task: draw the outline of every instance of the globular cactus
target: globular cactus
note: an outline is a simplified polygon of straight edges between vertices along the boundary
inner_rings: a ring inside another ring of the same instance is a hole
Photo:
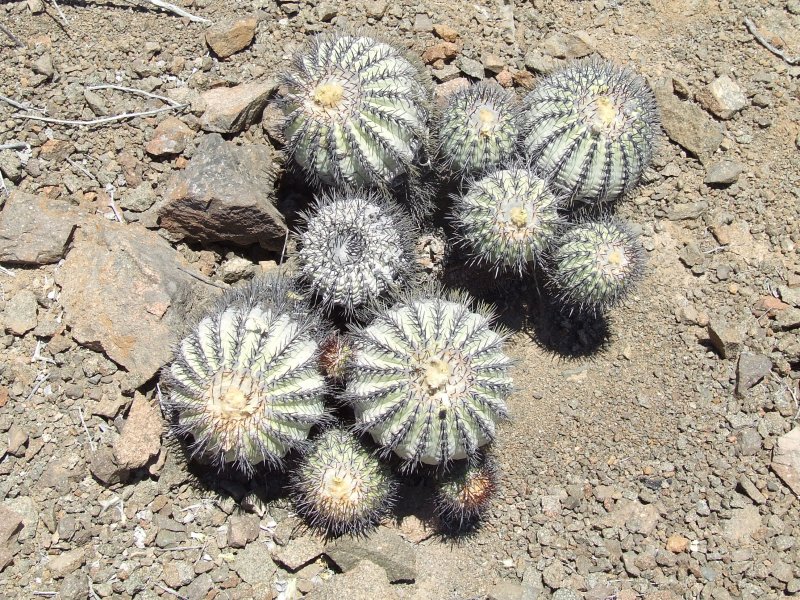
[[[558,211],[564,199],[552,190],[548,182],[523,163],[516,163],[504,168],[496,169],[468,184],[466,192],[455,198],[452,214],[462,244],[477,261],[491,265],[496,271],[512,270],[522,273],[532,265],[540,263],[545,251],[558,234],[562,221]]]
[[[473,461],[462,461],[456,465],[438,481],[435,499],[436,512],[445,527],[458,530],[475,524],[489,508],[498,488],[498,472],[494,461],[484,453],[480,453]]]
[[[362,307],[373,305],[379,298],[406,285],[416,272],[414,249],[416,232],[408,217],[397,205],[372,193],[358,193],[320,197],[310,213],[304,214],[305,228],[300,235],[301,247],[299,251],[300,272],[312,291],[328,309],[337,306],[349,314]]]
[[[624,221],[615,217],[607,217],[594,221],[586,221],[575,224],[565,231],[553,250],[550,271],[550,281],[565,309],[593,312],[602,311],[614,305],[624,297],[634,283],[640,279],[644,263],[643,251],[638,237]]]
[[[545,78],[524,100],[523,119],[525,129],[524,150],[543,172],[551,173],[556,183],[566,191],[571,201],[594,204],[615,200],[631,191],[639,182],[652,157],[660,126],[655,96],[644,78],[630,70],[600,59],[589,59],[573,63]]]
[[[443,111],[438,128],[438,158],[447,170],[458,177],[474,175],[509,160],[516,152],[520,133],[519,110],[515,94],[494,83],[481,82],[453,93]]]
[[[391,506],[394,500],[396,485],[388,468],[370,453],[351,433],[338,429],[332,429],[322,433],[314,442],[312,448],[302,459],[292,478],[292,497],[297,510],[316,528],[331,536],[346,534],[359,535],[374,527]]]
[[[429,85],[425,80],[420,67],[412,63],[404,52],[387,43],[367,36],[344,33],[323,33],[315,36],[295,57],[292,68],[282,77],[286,92],[281,100],[286,117],[284,134],[288,151],[312,182],[338,186],[385,187],[394,185],[398,179],[413,172],[427,142],[429,109]]]
[[[453,293],[446,297],[430,288],[420,297],[409,297],[378,313],[372,323],[354,331],[354,354],[350,365],[344,398],[354,406],[357,429],[370,433],[386,455],[394,452],[405,461],[404,469],[411,470],[421,463],[444,466],[451,461],[474,455],[478,448],[494,439],[497,422],[507,418],[506,399],[510,392],[512,382],[508,374],[511,361],[502,349],[506,335],[490,328],[492,316],[486,307],[480,306],[473,311],[465,294]]]
[[[174,431],[181,436],[193,438],[190,448],[193,455],[200,455],[221,466],[227,464],[249,473],[259,462],[278,467],[289,451],[304,445],[312,427],[326,420],[323,398],[326,389],[324,377],[318,369],[320,322],[307,312],[290,282],[278,276],[251,281],[248,285],[227,292],[213,311],[202,319],[178,345],[173,362],[164,369],[163,380],[169,392],[165,404],[172,417]]]

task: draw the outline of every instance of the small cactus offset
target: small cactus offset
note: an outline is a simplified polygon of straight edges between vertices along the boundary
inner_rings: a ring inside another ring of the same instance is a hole
[[[349,370],[344,398],[354,406],[357,429],[369,432],[387,455],[393,452],[404,460],[407,471],[420,464],[445,465],[453,460],[469,457],[494,438],[497,422],[507,418],[506,399],[511,389],[511,380],[507,373],[512,361],[502,351],[505,335],[490,328],[492,316],[485,306],[472,310],[465,294],[451,294],[447,298],[430,290],[421,297],[410,297],[377,314],[372,324],[354,331],[354,354]]]
[[[303,458],[292,480],[292,496],[298,512],[304,516],[312,526],[331,536],[346,534],[357,535],[362,534],[375,526],[393,503],[396,485],[387,466],[371,455],[358,439],[348,432],[337,429],[331,429],[321,434],[314,442],[310,450]]]
[[[277,467],[289,451],[304,444],[311,428],[327,419],[323,403],[326,382],[319,370],[318,321],[304,310],[290,284],[280,276],[252,281],[244,287],[227,292],[213,312],[201,320],[178,346],[173,362],[164,370],[163,380],[168,389],[167,407],[172,416],[174,432],[182,436],[192,436],[191,448],[192,454],[204,456],[220,466],[228,464],[248,473],[260,462]]]
[[[514,92],[505,90],[496,83],[480,82],[462,90],[455,92],[450,98],[440,120],[438,131],[439,144],[438,155],[445,168],[458,177],[474,175],[505,162],[513,156],[516,150],[520,133],[519,110]]]
[[[493,460],[484,453],[480,453],[474,460],[461,461],[437,482],[436,511],[443,524],[449,528],[458,529],[475,524],[489,508],[498,488],[498,479],[497,468]]]
[[[287,90],[282,101],[286,119],[284,135],[289,153],[314,183],[339,186],[386,187],[394,185],[401,176],[410,174],[427,141],[429,90],[420,68],[411,62],[402,51],[385,42],[367,36],[342,33],[323,33],[315,36],[296,56],[291,69],[283,78]]]
[[[565,190],[571,202],[596,204],[617,199],[631,191],[639,182],[652,157],[660,127],[655,96],[644,78],[630,70],[600,59],[588,59],[576,62],[550,75],[528,94],[524,101],[523,120],[525,129],[524,146],[526,152],[544,172],[551,174],[557,184]]]
[[[465,193],[455,199],[452,216],[463,244],[478,262],[489,264],[497,271],[512,270],[522,273],[532,265],[541,262],[543,254],[558,234],[562,221],[558,211],[562,203],[562,197],[553,192],[549,183],[523,164],[516,164],[505,168],[494,170],[469,184]]]
[[[380,198],[377,194],[361,192],[356,194],[321,196],[310,213],[304,215],[305,229],[300,235],[301,247],[299,251],[300,272],[312,291],[328,309],[337,306],[349,314],[362,307],[374,304],[384,294],[401,289],[416,272],[414,248],[416,233],[409,217],[393,202]]]
[[[624,298],[632,285],[640,279],[644,262],[643,251],[638,237],[624,221],[613,216],[596,221],[586,221],[573,225],[562,236],[553,251],[550,278],[551,284],[566,309],[593,312],[602,311],[611,307]]]

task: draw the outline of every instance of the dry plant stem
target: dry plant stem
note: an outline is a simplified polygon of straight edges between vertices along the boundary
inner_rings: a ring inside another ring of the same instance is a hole
[[[0,145],[0,151],[9,149],[16,150],[23,150],[29,148],[29,144],[20,142],[13,142],[9,143]]]
[[[27,106],[12,99],[3,95],[0,95],[0,101],[4,102],[17,109],[22,110],[32,110],[42,112],[46,112],[42,109],[39,109],[31,106]]]
[[[2,266],[0,266],[0,273],[6,274],[7,275],[11,277],[15,277],[16,275],[15,273],[6,268]]]
[[[83,416],[82,408],[78,407],[78,411],[80,422],[86,434],[92,452],[96,451],[96,446],[91,436]]]
[[[51,3],[55,9],[63,25],[66,29],[68,26],[68,22],[63,12],[58,4],[56,0],[51,0]]]
[[[226,289],[229,287],[218,283],[207,277],[201,274],[193,272],[179,265],[175,268],[197,279],[202,282],[220,289]]]
[[[124,113],[108,117],[90,120],[68,120],[45,117],[34,115],[16,113],[11,117],[19,119],[27,119],[41,121],[55,124],[79,126],[93,126],[102,125],[122,120],[139,117],[150,116],[169,111],[181,109],[188,107],[188,105],[185,104],[181,105],[174,105],[153,110],[131,113]]]
[[[168,104],[176,107],[181,106],[179,103],[167,97],[151,93],[143,90],[110,84],[100,84],[96,85],[88,86],[88,90],[93,91],[106,89],[110,89],[120,91],[131,93],[151,98],[160,100]]]
[[[800,56],[790,56],[786,54],[786,52],[776,47],[766,40],[764,36],[760,34],[756,25],[751,19],[746,18],[744,22],[749,32],[753,35],[755,39],[771,52],[784,60],[787,64],[794,65],[800,64]]]
[[[19,47],[24,47],[24,43],[6,27],[0,22],[0,31],[1,31],[14,42],[15,45]]]
[[[152,5],[168,12],[170,12],[178,16],[186,18],[192,22],[205,23],[211,23],[211,21],[202,17],[194,15],[184,10],[179,7],[162,0],[141,0],[141,2]],[[139,4],[133,0],[126,0],[132,3]]]
[[[177,592],[177,591],[162,584],[158,582],[157,586],[165,592],[181,600],[186,600],[188,599]]]

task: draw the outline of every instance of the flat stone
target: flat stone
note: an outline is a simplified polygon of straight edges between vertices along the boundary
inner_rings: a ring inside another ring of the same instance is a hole
[[[0,215],[0,262],[16,264],[41,265],[58,262],[64,256],[66,247],[77,224],[77,211],[67,203],[25,193],[15,190],[10,194]]]
[[[325,553],[342,571],[346,572],[354,568],[363,560],[368,560],[384,569],[390,582],[414,582],[416,575],[416,558],[413,546],[407,542],[398,534],[382,526],[367,539],[355,538],[342,538],[326,546]]]
[[[800,427],[796,427],[788,433],[778,438],[773,454],[771,468],[798,497],[800,497]]]
[[[422,55],[422,59],[425,64],[431,64],[439,60],[447,61],[452,59],[457,55],[459,50],[458,47],[455,43],[445,41],[441,41],[427,48]]]
[[[172,589],[177,589],[191,582],[195,576],[194,568],[192,564],[183,560],[173,560],[168,562],[164,565],[162,578],[165,584]]]
[[[47,562],[46,566],[53,578],[59,579],[68,575],[83,565],[85,561],[85,552],[83,548],[77,548],[72,550],[61,552],[53,557]]]
[[[243,581],[253,586],[260,585],[271,585],[273,577],[277,571],[277,567],[273,562],[268,549],[263,543],[253,543],[238,552],[230,565]]]
[[[736,451],[739,456],[753,456],[762,448],[762,439],[757,429],[750,427],[745,427],[736,433]]]
[[[774,328],[778,331],[788,331],[796,329],[800,326],[800,309],[793,307],[788,308],[777,313],[774,323]]]
[[[708,203],[704,201],[679,204],[672,207],[667,214],[668,221],[676,221],[700,218],[704,214],[708,211]]]
[[[257,19],[253,17],[247,17],[238,19],[215,22],[206,32],[206,43],[219,58],[226,58],[244,49],[253,41],[257,25]]]
[[[601,517],[601,524],[606,527],[625,527],[633,532],[648,535],[654,530],[660,516],[657,506],[650,504],[643,504],[637,501],[623,499],[618,501],[609,513]]]
[[[721,144],[723,137],[722,129],[701,107],[690,102],[683,102],[675,96],[671,84],[654,87],[661,115],[661,123],[668,137],[694,155],[703,163],[707,162]]]
[[[122,209],[133,212],[143,212],[149,209],[156,201],[156,195],[149,181],[145,181],[132,189],[126,189],[121,195],[118,203]]]
[[[325,547],[323,541],[317,538],[308,535],[294,539],[288,544],[282,547],[277,547],[273,555],[274,560],[281,565],[287,568],[289,571],[294,572],[315,559],[325,552]]]
[[[745,508],[733,510],[731,518],[726,522],[723,528],[723,535],[733,543],[742,544],[746,544],[752,542],[752,535],[756,533],[762,526],[761,517],[758,508],[754,506],[750,506]]]
[[[266,248],[278,250],[282,249],[287,228],[283,216],[274,205],[275,152],[270,146],[262,145],[239,146],[225,141],[217,134],[211,134],[203,140],[186,169],[175,174],[167,185],[164,202],[159,208],[159,225],[174,234],[200,243],[227,242],[244,245],[257,243]]]
[[[460,73],[460,69],[454,64],[445,64],[442,68],[433,70],[433,75],[436,80],[441,83],[445,83],[459,77]]]
[[[464,74],[474,79],[481,80],[485,78],[485,71],[482,63],[469,57],[461,56],[457,61],[457,65]]]
[[[19,496],[12,499],[6,499],[0,506],[20,516],[22,520],[22,529],[18,531],[18,540],[21,542],[35,537],[37,527],[39,520],[39,514],[38,507],[34,500],[27,496]],[[11,515],[12,520],[16,519],[15,515]]]
[[[532,49],[526,53],[524,60],[526,68],[536,73],[545,74],[549,73],[555,69],[560,62],[553,58],[552,56],[546,55],[539,49]]]
[[[707,329],[710,340],[712,344],[718,351],[722,358],[735,358],[741,349],[744,340],[744,336],[741,330],[721,319],[715,318],[710,320]]]
[[[458,39],[459,35],[457,31],[449,25],[445,24],[434,24],[433,27],[434,34],[438,37],[448,42],[454,42]]]
[[[218,289],[205,285],[185,271],[194,271],[191,267],[178,268],[182,261],[180,255],[158,234],[135,225],[121,225],[97,217],[87,221],[76,234],[74,244],[56,278],[61,288],[61,302],[74,339],[80,344],[105,354],[128,371],[135,389],[153,377],[172,358],[172,350],[184,325],[188,304],[206,295],[219,293]]]
[[[495,584],[490,590],[488,596],[488,600],[523,600],[523,587],[519,583],[506,580],[504,580]]]
[[[14,539],[23,526],[23,516],[17,512],[0,503],[0,546],[6,544]]]
[[[202,93],[201,97],[206,107],[200,122],[201,127],[204,131],[222,133],[237,133],[245,129],[259,120],[271,94],[277,89],[277,83],[269,81],[260,83],[249,83],[227,88],[215,88]]]
[[[486,54],[482,56],[482,62],[484,69],[489,71],[493,73],[499,73],[505,69],[506,65],[505,61],[497,55],[491,54]]]
[[[737,113],[747,106],[747,98],[739,85],[726,75],[723,75],[713,81],[701,90],[697,95],[697,99],[704,108],[719,118],[726,120],[731,118]]]
[[[686,552],[689,547],[689,540],[685,537],[678,534],[671,534],[667,540],[666,549],[671,552],[676,554]]]
[[[228,535],[227,537],[228,545],[233,548],[243,548],[249,543],[257,539],[260,531],[260,520],[258,516],[252,515],[239,515],[231,517],[228,527]]]
[[[179,118],[172,116],[168,116],[158,124],[153,133],[152,137],[145,146],[145,151],[152,156],[157,157],[180,154],[185,149],[187,144],[193,135],[193,131]]]
[[[35,294],[31,291],[26,289],[22,289],[13,295],[7,302],[1,316],[3,321],[5,331],[14,335],[21,336],[27,332],[35,328],[37,324],[37,302]]]
[[[732,184],[736,182],[743,171],[743,167],[740,163],[733,161],[720,161],[709,166],[704,182],[708,185],[721,185],[723,186]]]
[[[791,287],[783,285],[778,287],[778,292],[782,301],[790,305],[800,309],[800,287]]]
[[[188,600],[201,600],[205,599],[207,594],[214,586],[212,579],[207,573],[203,573],[195,578],[182,592]]]
[[[349,600],[399,600],[404,597],[390,582],[385,569],[365,559],[354,564],[342,574],[331,578],[318,588],[312,591],[303,598],[307,600],[341,600],[345,598]]]
[[[127,418],[124,423],[121,436],[117,439],[114,445],[114,454],[118,465],[124,469],[133,469],[142,468],[159,453],[161,446],[162,421],[160,411],[155,405],[141,394],[136,392]]]
[[[116,461],[113,450],[107,447],[102,447],[92,453],[89,466],[90,473],[101,483],[108,486],[120,482],[127,471],[119,466]]]
[[[742,396],[769,374],[772,368],[772,362],[769,357],[759,354],[755,354],[747,352],[742,352],[737,363],[736,382],[736,395]]]
[[[88,581],[86,575],[81,572],[75,572],[65,577],[58,589],[58,600],[83,600],[88,597]]]
[[[743,475],[739,477],[738,484],[738,488],[743,492],[757,505],[761,505],[766,503],[766,498],[750,479]]]
[[[540,47],[545,54],[560,59],[575,59],[587,56],[595,52],[595,40],[585,31],[579,30],[571,33],[554,33],[543,40]]]

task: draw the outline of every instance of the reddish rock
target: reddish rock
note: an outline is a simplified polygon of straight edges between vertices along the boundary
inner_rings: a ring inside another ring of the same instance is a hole
[[[217,22],[206,31],[206,42],[213,52],[220,58],[226,58],[246,48],[254,39],[257,23],[257,19],[252,17]]]
[[[141,394],[136,393],[129,413],[120,436],[114,445],[114,455],[119,466],[125,469],[135,469],[144,467],[153,458],[157,456],[161,446],[162,421],[159,408]]]
[[[457,31],[448,25],[444,24],[434,24],[433,28],[435,35],[447,42],[454,42],[458,39],[459,35]]]
[[[193,135],[192,130],[178,118],[173,116],[168,116],[154,130],[152,139],[146,144],[145,149],[148,154],[157,157],[180,154],[185,149],[186,145]]]
[[[270,82],[244,84],[228,88],[217,88],[206,91],[200,96],[206,107],[201,120],[201,128],[205,131],[223,133],[238,133],[259,120],[270,96],[277,88],[276,82]]]
[[[458,53],[458,47],[455,43],[444,41],[436,44],[426,49],[422,55],[422,59],[425,64],[431,64],[439,60],[448,61],[455,57]]]

